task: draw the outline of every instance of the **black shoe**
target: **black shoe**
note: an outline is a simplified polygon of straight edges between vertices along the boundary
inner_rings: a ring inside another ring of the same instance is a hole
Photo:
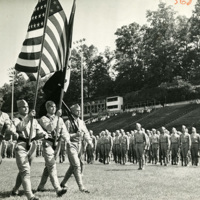
[[[12,191],[11,194],[11,196],[19,196],[19,193],[17,192]]]
[[[67,191],[67,189],[63,188],[61,190],[57,192],[57,196],[60,197],[66,193]]]
[[[68,187],[64,185],[61,183],[60,186],[63,190],[64,189],[68,190]]]
[[[86,189],[81,189],[80,191],[84,193],[89,193],[91,192]]]

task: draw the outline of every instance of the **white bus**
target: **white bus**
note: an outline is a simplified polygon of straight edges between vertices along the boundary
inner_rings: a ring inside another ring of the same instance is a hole
[[[118,96],[115,96],[111,97],[107,97],[106,100],[106,105],[107,111],[114,112],[119,112],[123,110],[123,97]]]

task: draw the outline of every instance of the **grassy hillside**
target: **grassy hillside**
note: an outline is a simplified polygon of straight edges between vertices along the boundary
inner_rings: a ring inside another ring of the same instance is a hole
[[[137,121],[141,119],[141,118],[145,118],[146,116],[151,115],[146,113],[144,114],[137,114],[136,116],[132,116],[132,113],[123,113],[121,114],[116,115],[118,116],[113,116],[108,119],[104,121],[100,121],[92,123],[87,125],[88,129],[90,129],[94,131],[94,134],[97,134],[103,130],[108,129],[110,131],[114,131],[118,129],[125,128],[127,131],[130,130],[131,127],[130,126],[132,123]]]
[[[129,131],[135,129],[135,123],[141,123],[144,128],[147,129],[155,128],[159,128],[162,126],[164,126],[170,129],[173,127],[180,129],[183,124],[189,127],[194,126],[200,131],[200,119],[199,115],[200,111],[200,105],[198,104],[190,104],[186,105],[183,105],[173,106],[161,108],[155,110],[150,113],[138,114],[136,116],[132,116],[132,113],[123,113],[106,120],[105,121],[97,122],[87,125],[88,129],[92,129],[93,130],[95,134],[97,134],[101,131],[107,129],[111,131],[111,132],[116,130],[119,129],[124,129],[125,131]]]

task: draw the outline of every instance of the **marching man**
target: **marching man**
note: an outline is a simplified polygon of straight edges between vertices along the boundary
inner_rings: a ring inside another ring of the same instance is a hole
[[[71,122],[68,119],[65,123],[68,131],[70,135],[70,142],[67,146],[68,157],[70,164],[70,165],[66,173],[64,178],[61,183],[61,187],[65,188],[68,180],[71,176],[73,173],[75,178],[78,185],[80,191],[85,193],[89,193],[89,191],[84,187],[82,179],[81,170],[81,152],[83,136],[84,136],[84,140],[93,148],[92,138],[91,140],[90,134],[83,120],[80,119],[81,110],[79,105],[77,104],[76,104],[70,107],[71,111],[78,129],[77,133],[72,126]]]
[[[144,157],[146,145],[147,140],[146,139],[145,133],[142,130],[141,124],[137,123],[136,124],[136,129],[137,131],[135,135],[135,140],[136,150],[137,158],[139,163],[139,167],[138,170],[143,170],[144,168],[144,159],[145,159]]]
[[[18,195],[18,190],[21,185],[22,184],[25,194],[28,200],[39,200],[39,198],[35,196],[34,195],[32,191],[31,185],[30,174],[31,164],[33,159],[36,155],[36,151],[37,145],[36,140],[45,137],[47,134],[41,127],[37,121],[36,119],[32,119],[34,118],[36,114],[35,110],[31,110],[29,113],[29,108],[28,103],[24,100],[21,100],[17,101],[17,106],[19,114],[16,118],[14,118],[13,122],[16,128],[16,132],[12,131],[15,138],[17,138],[17,143],[15,147],[15,153],[16,161],[19,171],[14,188],[13,189],[11,195],[15,196]],[[30,150],[27,144],[27,140],[29,140],[30,134],[32,134],[31,141],[31,145]],[[31,126],[31,120],[32,122],[32,129]]]

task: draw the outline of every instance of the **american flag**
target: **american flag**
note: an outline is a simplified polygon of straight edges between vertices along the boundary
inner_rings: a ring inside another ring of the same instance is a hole
[[[15,68],[18,71],[27,73],[28,76],[33,79],[37,76],[36,72],[38,72],[40,60],[41,58],[40,72],[40,76],[43,77],[48,74],[57,71],[62,70],[66,65],[67,39],[68,25],[66,16],[58,0],[51,0],[49,12],[47,19],[46,29],[45,26],[45,15],[47,8],[47,0],[39,0],[32,15],[31,20],[29,24],[27,34],[17,61]],[[44,35],[44,40],[42,39]]]

